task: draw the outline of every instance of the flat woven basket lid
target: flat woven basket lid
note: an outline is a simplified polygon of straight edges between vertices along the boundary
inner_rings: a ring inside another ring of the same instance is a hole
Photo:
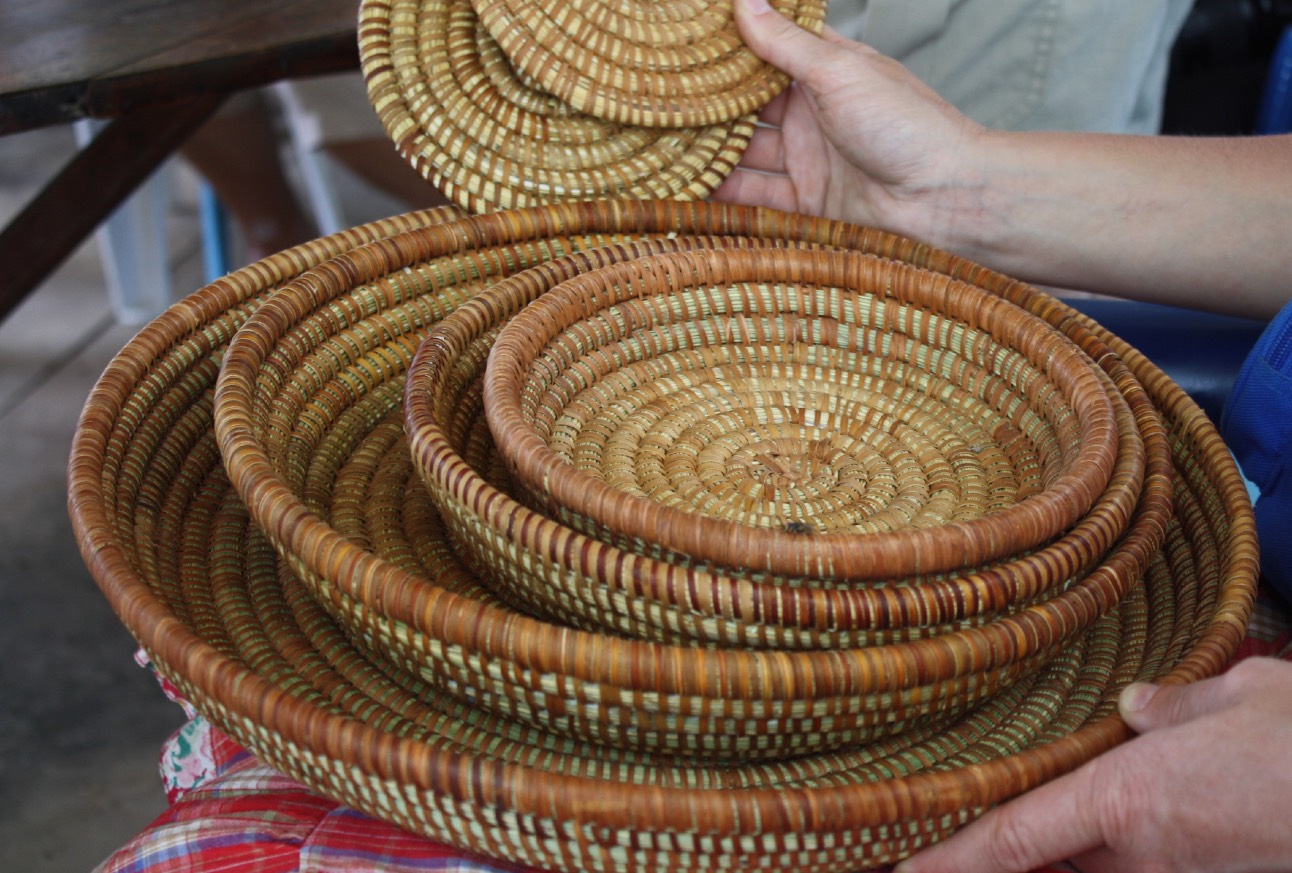
[[[459,205],[472,212],[536,205],[563,199],[595,199],[605,197],[703,199],[731,172],[746,148],[753,129],[753,117],[737,117],[685,127],[649,128],[615,123],[580,112],[516,72],[478,20],[469,0],[398,0],[392,3],[368,1],[361,4],[360,49],[371,104],[402,155],[424,176]]]
[[[1052,322],[1091,332],[1128,366],[1152,399],[1171,438],[1176,502],[1167,542],[1131,594],[1045,667],[950,726],[920,728],[869,746],[752,764],[686,763],[563,739],[492,714],[433,687],[416,674],[424,665],[371,659],[366,636],[338,621],[282,561],[229,485],[213,429],[214,386],[231,339],[253,314],[277,309],[272,290],[313,267],[336,277],[370,258],[406,250],[415,234],[447,217],[438,211],[380,222],[272,256],[200,290],[141,331],[110,365],[87,402],[74,442],[69,478],[71,515],[84,558],[115,610],[157,665],[205,715],[262,759],[328,795],[411,830],[489,856],[555,870],[749,869],[758,865],[841,872],[889,865],[981,813],[985,808],[1069,770],[1127,737],[1114,712],[1117,691],[1136,678],[1186,682],[1220,671],[1243,635],[1253,596],[1256,564],[1251,515],[1241,479],[1204,413],[1142,356],[1064,307],[993,274],[925,250],[933,266],[1012,297]],[[311,506],[348,541],[392,564],[433,576],[463,600],[492,600],[461,567],[415,476],[397,415],[408,336],[391,335],[350,379],[316,395],[309,411],[343,419],[344,441],[325,440],[300,451],[300,482]],[[346,320],[374,312],[372,287],[318,305],[320,317]],[[393,294],[408,274],[402,270],[385,284]],[[350,562],[337,551],[337,579]]]
[[[625,124],[653,127],[697,126],[732,120],[758,110],[788,84],[788,76],[754,56],[744,45],[734,22],[732,0],[680,0],[666,3],[637,0],[573,0],[548,4],[535,0],[473,0],[481,19],[513,64],[537,81],[544,89],[587,114]],[[825,0],[773,0],[773,7],[803,27],[818,33],[825,24]]]

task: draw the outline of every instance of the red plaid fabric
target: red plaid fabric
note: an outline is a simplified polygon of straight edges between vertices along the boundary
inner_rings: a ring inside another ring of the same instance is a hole
[[[376,873],[411,873],[431,871],[446,873],[522,873],[519,868],[477,858],[405,831],[310,792],[306,787],[258,761],[222,734],[213,747],[218,757],[209,780],[184,792],[150,826],[101,864],[96,873]]]
[[[140,834],[105,861],[95,873],[385,873],[440,871],[444,873],[524,873],[523,869],[472,856],[401,829],[314,794],[304,786],[258,761],[233,741],[196,718],[167,745],[171,757],[177,745],[186,752],[200,744],[199,766],[169,764],[163,755],[163,775],[172,806]],[[1276,656],[1292,659],[1292,616],[1284,603],[1263,592],[1239,657]],[[1064,873],[1064,868],[1054,868],[1036,873]]]

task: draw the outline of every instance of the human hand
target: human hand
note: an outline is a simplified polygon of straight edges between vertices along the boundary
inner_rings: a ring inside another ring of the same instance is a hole
[[[974,175],[967,164],[970,148],[983,131],[894,60],[828,31],[822,38],[800,28],[769,7],[765,0],[736,0],[736,19],[744,40],[758,56],[788,73],[796,83],[766,107],[761,122],[739,167],[715,193],[715,199],[773,207],[869,224],[934,242],[945,240],[947,216],[961,212]]]
[[[1133,686],[1121,695],[1121,715],[1141,735],[1073,772],[992,811],[943,842],[912,857],[897,867],[894,873],[1019,873],[1068,859],[1084,873],[1147,871],[1191,873],[1292,870],[1292,830],[1287,817],[1292,804],[1292,662],[1249,658],[1222,676],[1185,686]]]

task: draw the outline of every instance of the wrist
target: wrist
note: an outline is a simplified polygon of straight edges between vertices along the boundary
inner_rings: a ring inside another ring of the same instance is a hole
[[[1087,241],[1107,232],[1119,209],[1117,196],[1087,198],[1090,186],[1117,177],[1122,191],[1133,188],[1122,167],[1071,160],[1083,150],[1071,135],[995,130],[975,126],[967,129],[936,178],[946,180],[925,192],[926,241],[985,266],[1024,281],[1070,288],[1073,275],[1089,277]]]
[[[1001,206],[999,171],[992,166],[1002,152],[1001,133],[984,128],[966,119],[961,120],[916,178],[907,178],[897,185],[878,185],[878,194],[870,197],[875,221],[894,232],[978,261],[988,258],[1007,235],[1004,225],[1010,211]]]
[[[988,129],[972,123],[965,123],[954,146],[947,149],[943,159],[932,175],[931,183],[918,193],[919,209],[924,224],[917,235],[927,242],[989,266],[997,263],[1011,236],[1010,228],[1013,211],[1008,206],[1008,175],[1003,169],[1004,156],[1014,152],[1010,133]]]

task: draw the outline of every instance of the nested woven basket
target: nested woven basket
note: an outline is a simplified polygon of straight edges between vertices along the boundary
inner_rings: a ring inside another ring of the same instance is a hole
[[[1071,528],[1106,490],[1117,453],[1117,432],[1111,399],[1091,361],[1048,324],[978,289],[895,262],[843,252],[738,249],[646,257],[572,278],[535,300],[508,323],[494,344],[484,388],[490,428],[504,456],[544,510],[586,532],[609,531],[616,542],[666,549],[705,564],[821,580],[896,579],[965,568],[1039,547]]]
[[[1148,451],[1125,400],[1117,391],[1120,452],[1111,486],[1100,497],[1099,504],[1065,535],[1039,551],[992,566],[946,575],[883,581],[878,585],[828,587],[828,580],[769,576],[653,559],[654,542],[637,540],[641,556],[620,551],[627,543],[597,542],[516,506],[508,494],[475,494],[489,457],[462,450],[480,443],[459,411],[474,408],[466,399],[465,366],[475,379],[494,330],[535,298],[541,302],[534,320],[551,322],[540,311],[547,289],[587,267],[558,261],[500,283],[441,325],[413,367],[408,401],[410,426],[422,471],[479,573],[497,580],[513,599],[547,615],[583,626],[667,641],[705,640],[744,647],[832,648],[920,639],[958,627],[979,625],[1001,611],[1018,608],[1084,578],[1127,531],[1142,491],[1146,456],[1159,472],[1168,464],[1164,442],[1149,416]],[[1127,535],[1111,564],[1066,599],[1086,597],[1117,567],[1134,577],[1156,541],[1166,498],[1160,477],[1143,494],[1149,510],[1134,519],[1140,535]],[[931,568],[947,551],[937,540],[942,529],[914,533],[904,544]],[[837,553],[817,554],[812,569],[828,573],[825,560],[844,566]],[[960,567],[967,550],[953,547],[945,563]],[[571,287],[572,296],[590,299],[604,292]],[[896,266],[888,262],[875,269],[892,279]],[[442,463],[443,456],[466,463],[463,471]],[[679,403],[671,390],[661,400],[668,409]],[[665,384],[671,389],[682,376],[669,372]],[[798,228],[780,228],[781,234],[798,235]],[[825,381],[817,371],[805,377]]]
[[[742,156],[753,129],[754,106],[722,119],[655,128],[621,124],[579,111],[517,72],[478,19],[470,0],[366,0],[360,8],[359,45],[370,101],[401,154],[425,177],[462,207],[474,212],[536,205],[561,200],[612,197],[702,199],[722,182]]]
[[[1214,673],[1227,663],[1246,627],[1256,570],[1253,524],[1241,479],[1205,415],[1151,364],[1093,324],[1025,287],[937,252],[875,236],[894,253],[1000,292],[1125,364],[1121,378],[1141,383],[1169,431],[1175,508],[1166,545],[1152,561],[1144,584],[1033,678],[1023,680],[966,719],[937,733],[928,729],[851,752],[734,768],[670,763],[576,744],[495,720],[401,671],[370,662],[277,559],[223,476],[212,427],[212,391],[231,333],[262,305],[266,289],[340,251],[410,226],[402,220],[380,223],[272,257],[202,290],[150,325],[112,362],[89,399],[76,435],[70,470],[70,509],[84,558],[113,606],[161,671],[217,724],[263,759],[331,796],[420,833],[490,856],[560,870],[786,869],[840,871],[883,866],[948,833],[981,810],[1070,769],[1124,738],[1126,730],[1112,714],[1118,689],[1133,678],[1185,682]],[[410,466],[397,424],[388,417],[356,412],[344,447],[312,455],[306,479],[338,528],[397,563],[441,563],[445,584],[473,584],[451,575]],[[408,247],[407,238],[346,257],[338,270]],[[338,541],[332,569],[341,580],[362,563]],[[373,608],[407,610],[394,587]],[[391,495],[404,492],[404,512]]]
[[[342,413],[384,382],[401,379],[418,331],[460,300],[457,281],[484,273],[500,276],[519,263],[580,234],[721,231],[773,240],[804,236],[827,242],[837,227],[796,216],[695,204],[602,202],[484,216],[360,249],[282,290],[243,326],[223,361],[215,425],[231,475],[253,516],[337,620],[383,658],[420,668],[427,681],[497,713],[596,742],[685,754],[763,756],[848,744],[954,714],[1030,673],[1120,599],[1156,549],[1167,504],[1160,494],[1136,514],[1160,523],[1132,531],[1110,556],[1067,591],[982,627],[932,640],[838,652],[765,653],[650,644],[589,633],[458,598],[348,542],[310,513],[304,486],[310,455],[324,451]],[[460,491],[437,503],[477,571],[505,561],[519,566],[577,556],[595,567],[598,552],[577,547],[577,534],[522,510],[504,492],[492,492],[474,471],[426,442],[413,434],[418,464]],[[435,400],[469,422],[486,345],[477,344],[444,369],[446,393]],[[582,259],[586,267],[624,256],[622,248]],[[483,317],[478,306],[458,322]]]

